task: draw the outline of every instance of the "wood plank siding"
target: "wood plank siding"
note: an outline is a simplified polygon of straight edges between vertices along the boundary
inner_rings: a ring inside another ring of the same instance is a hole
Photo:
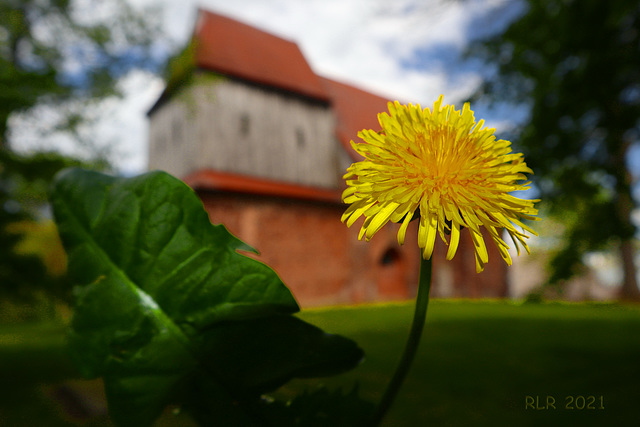
[[[316,187],[335,188],[339,186],[341,177],[350,161],[335,136],[335,118],[329,104],[228,78],[216,77],[202,73],[193,82],[153,111],[150,117],[150,169],[161,169],[177,176],[184,176],[198,169],[211,169]]]

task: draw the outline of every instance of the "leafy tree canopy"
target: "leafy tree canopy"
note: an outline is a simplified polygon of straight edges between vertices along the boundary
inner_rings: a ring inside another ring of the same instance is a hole
[[[158,63],[153,61],[152,48],[157,31],[154,26],[155,15],[151,10],[139,11],[134,9],[124,0],[112,0],[98,3],[86,0],[0,0],[0,134],[5,142],[7,137],[8,120],[11,114],[27,110],[43,102],[54,104],[77,98],[94,99],[117,94],[115,82],[132,68],[158,69]],[[66,125],[71,129],[82,121],[82,109],[77,110],[67,118]]]
[[[628,155],[631,147],[638,144],[640,127],[640,3],[631,0],[610,2],[594,0],[528,0],[525,15],[511,24],[504,33],[474,45],[471,51],[497,67],[498,72],[484,84],[474,97],[526,104],[530,107],[530,118],[520,129],[516,141],[525,152],[528,163],[536,173],[535,180],[549,211],[563,220],[567,230],[567,243],[552,262],[552,283],[571,277],[585,252],[601,249],[615,242],[620,246],[625,269],[624,293],[637,295],[631,240],[636,230],[629,216],[636,203],[631,196],[631,176],[628,166]]]

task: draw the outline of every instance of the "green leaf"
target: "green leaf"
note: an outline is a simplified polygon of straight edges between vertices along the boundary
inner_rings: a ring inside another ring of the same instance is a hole
[[[120,425],[142,425],[151,423],[164,406],[168,395],[185,374],[197,366],[197,361],[190,352],[188,339],[142,291],[132,291],[129,284],[116,277],[104,277],[78,291],[76,307],[70,335],[70,348],[82,373],[88,378],[103,375],[112,418]]]
[[[71,169],[64,172],[57,178],[52,196],[54,212],[62,238],[70,258],[70,271],[81,284],[90,284],[103,275],[120,276],[150,296],[175,323],[199,329],[218,321],[249,318],[278,313],[298,312],[298,307],[290,292],[270,268],[259,262],[239,254],[236,250],[254,250],[227,232],[224,226],[211,224],[199,198],[184,183],[163,172],[153,172],[133,178],[117,178],[80,169]]]
[[[63,242],[68,253],[70,272],[80,285],[76,291],[77,302],[70,336],[70,348],[81,372],[88,377],[104,376],[111,417],[119,425],[149,425],[168,402],[181,402],[199,410],[214,403],[216,410],[206,415],[222,420],[247,418],[248,425],[256,420],[245,414],[263,391],[272,389],[297,376],[327,375],[350,369],[362,359],[362,351],[350,340],[328,334],[291,316],[299,308],[290,292],[271,268],[236,251],[253,249],[234,237],[221,225],[212,225],[197,195],[182,182],[160,171],[133,178],[116,178],[79,169],[69,169],[56,178],[52,194],[54,213]],[[203,390],[210,395],[199,397],[208,405],[188,404],[184,396],[194,396],[193,390]]]
[[[232,389],[240,389],[257,395],[273,390],[293,378],[317,377],[334,375],[356,366],[363,359],[363,351],[352,341],[340,336],[327,334],[320,329],[293,316],[274,316],[269,318],[232,322],[216,325],[203,336],[206,366],[218,379],[226,384]]]

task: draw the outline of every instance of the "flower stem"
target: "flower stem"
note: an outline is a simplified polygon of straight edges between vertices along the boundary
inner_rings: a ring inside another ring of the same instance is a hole
[[[432,268],[432,263],[431,259],[425,260],[421,257],[419,281],[414,315],[409,336],[402,357],[390,382],[378,406],[377,411],[374,416],[372,425],[375,426],[379,425],[395,399],[398,392],[410,368],[419,345],[426,318],[431,284]]]

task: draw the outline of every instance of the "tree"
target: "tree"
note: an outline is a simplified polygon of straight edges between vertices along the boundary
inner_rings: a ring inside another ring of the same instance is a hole
[[[57,105],[70,100],[94,100],[119,94],[114,83],[131,69],[144,68],[157,71],[159,64],[152,56],[152,47],[157,38],[157,31],[153,23],[156,15],[153,10],[140,11],[132,8],[126,0],[111,0],[99,3],[79,0],[0,0],[0,143],[6,143],[9,118],[13,113],[22,112],[41,104]],[[66,120],[66,129],[71,130],[83,120],[81,107],[71,110]]]
[[[566,228],[566,244],[551,261],[552,271],[550,283],[555,283],[571,277],[586,252],[601,249],[613,244],[617,245],[624,268],[624,279],[620,296],[624,299],[640,299],[634,262],[634,236],[637,231],[631,220],[631,213],[636,204],[632,196],[632,177],[628,164],[629,150],[639,142],[640,121],[640,3],[632,0],[610,2],[595,0],[528,0],[525,14],[509,26],[504,33],[482,41],[471,48],[474,53],[495,65],[498,72],[484,84],[474,97],[520,103],[530,107],[530,118],[519,130],[515,139],[525,153],[528,163],[537,174],[534,178],[551,214],[561,218]]]
[[[23,304],[34,305],[42,299],[43,293],[60,301],[71,301],[70,286],[61,273],[49,274],[45,265],[39,257],[29,253],[22,253],[17,249],[29,228],[37,228],[37,223],[33,220],[35,208],[46,203],[48,185],[57,171],[64,167],[77,165],[81,163],[54,153],[39,154],[27,157],[17,155],[5,149],[0,151],[0,208],[0,301],[10,301]],[[36,315],[36,311],[28,315]],[[8,320],[6,315],[3,320]]]
[[[68,285],[47,275],[44,267],[38,259],[16,253],[15,246],[22,236],[9,224],[36,218],[39,210],[46,202],[46,190],[54,174],[62,167],[81,164],[76,160],[53,153],[40,153],[29,155],[18,155],[11,150],[11,146],[19,141],[11,140],[10,119],[14,114],[28,111],[42,105],[54,106],[60,111],[65,111],[63,123],[55,123],[56,130],[68,131],[73,138],[73,130],[84,122],[83,106],[109,96],[119,96],[115,83],[130,70],[142,68],[158,71],[158,62],[153,59],[152,50],[158,32],[154,29],[154,12],[134,10],[125,0],[114,0],[99,2],[79,0],[0,0],[0,253],[0,295],[28,302],[40,290],[62,298],[68,297]],[[84,166],[105,169],[106,164],[99,160],[84,162]]]

